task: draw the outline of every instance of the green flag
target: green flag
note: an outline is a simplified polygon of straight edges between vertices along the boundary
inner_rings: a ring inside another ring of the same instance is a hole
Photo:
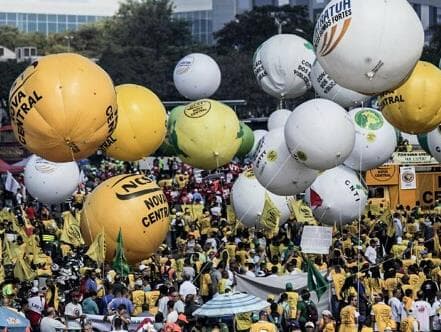
[[[114,270],[124,276],[126,276],[129,274],[130,270],[129,266],[125,257],[124,250],[124,246],[122,233],[120,227],[117,239],[117,244],[116,249],[115,256],[112,262],[112,266]]]
[[[307,262],[307,286],[310,292],[311,291],[315,291],[318,299],[319,301],[321,296],[326,291],[328,287],[328,283],[322,275],[317,269],[314,265],[315,264],[308,259]]]

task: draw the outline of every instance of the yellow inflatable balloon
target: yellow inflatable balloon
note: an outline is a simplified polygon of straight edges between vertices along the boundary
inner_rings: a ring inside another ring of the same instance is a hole
[[[164,140],[166,133],[166,112],[164,107],[159,98],[150,90],[141,86],[132,84],[125,84],[116,87],[118,111],[118,122],[115,130],[102,146],[108,156],[117,159],[127,161],[136,161],[151,154],[157,150]]]
[[[114,256],[117,237],[120,227],[123,234],[125,254],[130,263],[135,263],[147,258],[156,251],[165,239],[169,226],[169,208],[165,195],[155,182],[144,175],[129,175],[125,174],[113,177],[100,184],[87,198],[82,212],[81,231],[86,243],[90,244],[97,235],[104,229],[106,248],[106,258],[109,262]]]
[[[427,62],[419,61],[413,71],[410,77],[399,87],[391,92],[387,92],[381,95],[379,101],[381,110],[384,116],[393,126],[406,133],[415,134],[425,133],[431,131],[441,123],[441,70],[435,66]]]
[[[184,111],[177,114],[170,124],[170,140],[174,147],[180,159],[189,164],[195,167],[208,170],[214,169],[223,165],[231,161],[238,149],[241,143],[242,135],[240,128],[240,124],[235,112],[228,106],[217,101],[207,99],[203,99],[189,104],[184,108]]]
[[[14,132],[18,141],[30,151],[48,160],[55,162],[66,162],[85,158],[94,153],[98,148],[115,129],[117,122],[117,112],[116,95],[112,81],[105,71],[93,62],[82,56],[70,53],[44,56],[28,67],[15,81],[10,89],[9,100],[11,121]]]

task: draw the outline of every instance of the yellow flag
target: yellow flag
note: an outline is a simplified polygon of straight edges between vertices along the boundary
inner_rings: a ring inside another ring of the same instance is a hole
[[[13,264],[15,260],[15,258],[10,247],[10,245],[9,241],[5,238],[3,240],[3,247],[2,251],[3,255],[3,264],[6,265]]]
[[[105,243],[105,238],[104,229],[99,233],[98,233],[94,240],[91,244],[86,254],[89,257],[94,261],[98,263],[103,263],[105,259],[106,250]]]
[[[31,268],[25,261],[22,257],[18,257],[16,264],[14,268],[14,277],[20,280],[21,281],[28,281],[32,280],[36,277],[36,273]]]
[[[305,223],[306,222],[312,224],[317,224],[317,222],[309,206],[308,206],[301,200],[292,200],[291,203],[292,210],[297,221],[301,223]]]
[[[434,235],[434,253],[437,255],[439,255],[440,249],[440,242],[439,237],[437,231],[438,230],[435,230]]]
[[[262,214],[260,220],[260,224],[266,228],[275,232],[278,230],[279,223],[281,215],[281,213],[278,209],[274,204],[268,194],[269,193],[265,193],[265,200],[263,209]]]
[[[233,207],[230,203],[230,205],[227,205],[226,209],[227,219],[228,223],[231,224],[235,224],[237,219],[237,218],[234,211]]]
[[[78,247],[85,244],[81,234],[79,221],[76,219],[74,217],[70,211],[64,211],[62,215],[64,223],[60,238],[60,241],[65,243],[70,244],[75,247]]]

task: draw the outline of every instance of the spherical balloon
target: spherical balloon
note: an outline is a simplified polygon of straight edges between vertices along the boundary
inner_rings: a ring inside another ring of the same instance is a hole
[[[291,114],[292,113],[290,110],[284,109],[278,109],[270,114],[267,125],[269,131],[270,131],[274,129],[284,127],[286,123],[288,118]]]
[[[331,101],[324,99],[312,99],[298,106],[291,114],[285,126],[285,138],[288,149],[293,156],[300,162],[311,168],[321,170],[332,168],[344,162],[352,151],[355,141],[355,129],[350,117],[342,107]]]
[[[107,155],[115,159],[127,161],[134,161],[139,160],[151,154],[159,148],[163,141],[166,133],[166,114],[165,109],[159,98],[150,90],[141,86],[132,84],[125,84],[116,87],[118,111],[118,122],[115,130],[102,146]]]
[[[32,155],[26,165],[24,172],[24,180],[27,191],[36,199],[41,202],[48,204],[53,204],[62,203],[71,196],[79,184],[80,178],[80,173],[76,162],[58,163],[48,161],[36,155]]]
[[[303,95],[311,86],[309,75],[315,56],[311,43],[301,37],[291,34],[278,34],[268,39],[256,50],[253,61],[253,69],[259,85],[267,93],[278,98],[294,98]]]
[[[371,96],[364,95],[354,91],[344,88],[336,83],[323,69],[318,61],[316,60],[313,65],[310,75],[311,82],[314,89],[317,94],[322,98],[327,99],[333,101],[341,106],[345,108],[353,107],[361,104],[368,101],[371,97]]]
[[[432,130],[441,123],[441,86],[441,70],[435,66],[427,62],[420,61],[415,68],[408,80],[394,91],[385,93],[380,96],[380,104],[381,110],[385,118],[395,127],[404,132],[412,134],[416,134],[428,132]]]
[[[363,213],[367,200],[367,192],[360,181],[357,174],[352,170],[342,165],[326,171],[319,175],[312,185],[306,191],[305,199],[311,208],[314,216],[319,222],[329,225],[341,225],[349,223],[356,219]]]
[[[175,122],[178,115],[184,110],[185,106],[186,105],[181,105],[174,107],[169,113],[167,119],[167,130],[165,138],[162,144],[157,151],[157,155],[164,156],[176,156],[177,153],[172,143],[171,142],[170,135],[171,123]]]
[[[349,112],[355,127],[356,135],[354,148],[349,156],[343,164],[357,171],[365,171],[381,165],[387,161],[395,150],[397,143],[397,138],[394,127],[385,120],[380,112],[374,109],[368,108],[356,108]]]
[[[437,127],[432,131],[426,134],[422,134],[418,135],[418,141],[420,145],[425,151],[431,155],[439,162],[441,162],[441,128]]]
[[[272,130],[261,139],[256,152],[253,164],[253,170],[256,177],[259,182],[263,186],[269,191],[277,195],[295,195],[301,193],[312,184],[319,173],[319,171],[308,168],[294,159],[290,154],[286,146],[283,127]]]
[[[251,150],[254,144],[254,136],[253,132],[249,126],[242,122],[240,122],[240,125],[242,134],[241,143],[239,149],[235,155],[239,158],[244,158]]]
[[[208,98],[214,94],[220,86],[221,78],[221,73],[218,64],[210,56],[199,53],[193,53],[186,56],[179,61],[174,70],[173,77],[174,83],[176,88],[180,94],[189,99],[194,100],[205,98]]]
[[[170,123],[170,139],[175,148],[180,159],[186,163],[195,167],[209,170],[217,168],[230,162],[239,148],[241,141],[240,125],[237,116],[233,110],[226,105],[216,101],[207,99],[203,99],[192,103],[186,106],[183,112],[178,115],[175,121]]]
[[[248,155],[249,157],[253,157],[257,149],[259,143],[262,137],[264,137],[268,132],[267,130],[263,130],[259,129],[253,131],[254,141],[252,149],[249,151]]]
[[[316,50],[318,60],[326,72],[342,87],[365,94],[377,94],[394,88],[404,82],[420,57],[424,44],[424,30],[421,22],[412,6],[405,0],[386,1],[382,0],[354,0],[350,1],[332,0],[324,9],[317,21],[314,33],[314,46]]]
[[[112,81],[105,71],[93,62],[86,58],[76,54],[65,53],[45,56],[32,64],[16,79],[11,88],[9,96],[11,123],[17,140],[30,151],[39,155],[48,160],[56,162],[64,162],[83,159],[94,153],[98,148],[113,132],[117,123],[117,111],[116,96]]]
[[[169,226],[169,210],[167,200],[164,194],[157,184],[144,175],[132,175],[124,174],[107,179],[92,191],[87,197],[82,213],[81,230],[86,243],[90,244],[99,232],[105,231],[106,254],[107,260],[111,260],[115,252],[117,236],[120,228],[123,236],[125,255],[130,263],[135,263],[147,258],[156,251],[165,239]]]
[[[264,206],[266,189],[259,183],[254,175],[253,171],[250,169],[239,175],[233,185],[231,193],[231,198],[236,217],[247,227],[260,226],[260,219]],[[289,219],[290,213],[288,205],[288,197],[275,195],[270,192],[268,192],[269,197],[281,213],[279,224],[283,224]]]

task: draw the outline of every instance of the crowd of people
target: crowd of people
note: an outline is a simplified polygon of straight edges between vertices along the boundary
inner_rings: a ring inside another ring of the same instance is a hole
[[[312,331],[441,331],[441,266],[439,232],[441,206],[421,207],[418,203],[413,207],[368,206],[360,221],[349,225],[333,227],[333,244],[328,255],[303,255],[300,246],[302,230],[305,224],[296,220],[295,213],[274,235],[258,229],[246,228],[237,223],[231,208],[230,193],[234,181],[248,164],[235,162],[211,172],[196,170],[174,158],[155,158],[151,167],[142,171],[155,180],[163,189],[170,205],[170,229],[165,242],[154,255],[131,267],[130,275],[121,275],[108,264],[99,265],[86,255],[87,246],[63,241],[62,230],[66,211],[78,216],[87,193],[107,178],[121,173],[141,171],[130,164],[103,160],[99,164],[83,166],[84,182],[68,203],[54,206],[45,206],[26,194],[24,186],[15,196],[3,189],[0,231],[2,246],[2,263],[0,273],[3,306],[18,312],[29,320],[33,331],[92,331],[89,315],[101,315],[111,331],[127,331],[134,317],[141,317],[135,330],[142,331]],[[269,307],[263,311],[243,313],[234,316],[209,319],[193,315],[194,311],[215,296],[235,291],[237,274],[258,278],[299,274],[304,270],[308,258],[329,282],[329,308],[320,312],[308,289],[299,289],[289,282],[279,294],[268,294]],[[24,180],[17,175],[20,184]]]

